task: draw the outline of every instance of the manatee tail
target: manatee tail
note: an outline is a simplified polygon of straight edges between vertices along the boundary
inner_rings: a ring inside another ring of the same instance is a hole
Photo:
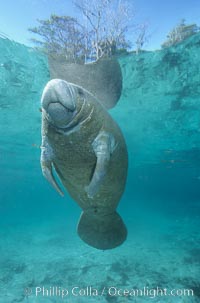
[[[86,212],[82,212],[78,225],[77,230],[78,234],[82,240],[91,246],[102,250],[111,249],[116,247],[120,245],[126,240],[127,234],[127,230],[125,225],[122,219],[118,213],[114,212],[110,214],[95,214],[89,211],[84,211]]]

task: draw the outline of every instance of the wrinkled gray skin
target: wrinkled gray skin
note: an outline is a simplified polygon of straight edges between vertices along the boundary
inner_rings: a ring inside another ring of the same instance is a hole
[[[63,185],[67,190],[71,196],[79,205],[83,211],[77,229],[79,235],[83,241],[92,246],[99,249],[108,249],[113,248],[123,243],[126,238],[127,233],[125,225],[116,210],[118,204],[124,190],[127,173],[127,151],[125,142],[122,134],[119,128],[101,104],[87,91],[80,87],[62,80],[55,79],[48,82],[43,92],[41,103],[42,103],[42,134],[41,157],[41,166],[43,174],[59,194],[63,195],[63,192],[53,176],[52,169],[54,167]]]
[[[48,62],[51,79],[55,79],[59,78],[64,80],[68,82],[75,83],[80,86],[86,89],[96,97],[107,109],[112,108],[116,105],[120,98],[122,89],[122,74],[121,70],[120,65],[117,59],[113,58],[103,58],[95,62],[90,63],[86,64],[68,63],[66,62],[66,58],[60,57],[53,58],[49,55]]]

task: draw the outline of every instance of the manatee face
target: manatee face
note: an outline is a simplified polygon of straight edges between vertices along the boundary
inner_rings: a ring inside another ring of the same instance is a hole
[[[58,128],[66,128],[73,119],[77,112],[76,106],[77,92],[76,88],[71,84],[59,79],[54,79],[49,82],[44,91],[42,97],[42,106],[49,121],[53,125]]]

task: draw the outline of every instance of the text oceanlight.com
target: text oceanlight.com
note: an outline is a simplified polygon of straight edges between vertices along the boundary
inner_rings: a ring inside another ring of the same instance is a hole
[[[33,288],[25,288],[24,292],[26,296],[47,297],[56,297],[65,298],[69,296],[82,297],[95,297],[99,296],[122,297],[147,297],[151,298],[169,296],[177,297],[194,296],[194,291],[191,289],[172,289],[156,287],[157,288],[144,287],[140,289],[134,288],[122,288],[113,286],[107,287],[97,288],[92,286],[88,286],[84,287],[74,286],[70,288],[66,288],[55,286],[46,287],[42,286],[38,286]]]

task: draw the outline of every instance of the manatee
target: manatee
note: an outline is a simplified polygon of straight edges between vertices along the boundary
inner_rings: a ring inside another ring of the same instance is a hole
[[[82,212],[77,228],[77,232],[81,239],[89,245],[98,249],[106,250],[114,248],[120,245],[125,241],[127,234],[127,229],[116,209],[124,190],[126,181],[128,161],[127,150],[124,138],[119,127],[99,101],[90,93],[81,87],[59,79],[54,79],[49,81],[44,89],[41,100],[42,108],[42,133],[41,156],[41,166],[43,175],[60,194],[63,195],[63,191],[54,177],[55,171],[64,187],[81,208]]]
[[[59,78],[64,80],[68,82],[74,83],[82,87],[87,90],[91,93],[108,109],[113,108],[117,103],[120,98],[122,89],[122,74],[120,65],[116,58],[104,58],[99,60],[95,62],[85,64],[71,63],[67,62],[65,58],[59,56],[54,58],[51,56],[49,56],[48,61],[51,79]]]

